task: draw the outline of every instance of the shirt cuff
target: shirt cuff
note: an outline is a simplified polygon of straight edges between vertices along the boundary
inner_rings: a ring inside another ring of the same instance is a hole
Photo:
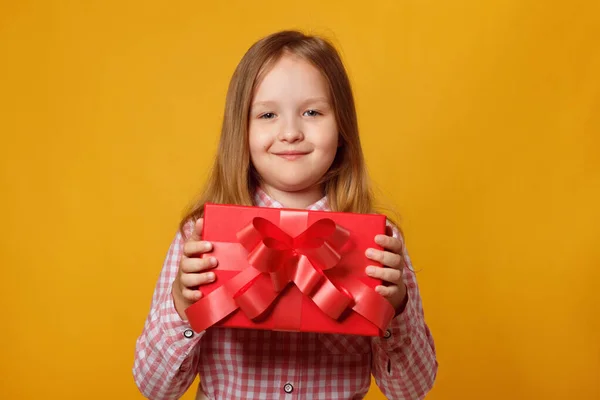
[[[407,293],[408,298],[405,306],[402,312],[392,319],[383,337],[377,338],[382,349],[389,353],[403,347],[407,347],[412,345],[413,335],[416,329],[413,322],[417,320],[417,315],[414,302],[412,300],[409,293]]]
[[[165,294],[166,297],[162,303],[160,314],[160,324],[165,342],[167,346],[168,351],[174,353],[179,353],[183,352],[183,356],[187,356],[204,334],[205,332],[195,333],[188,321],[183,320],[175,308],[171,288]]]

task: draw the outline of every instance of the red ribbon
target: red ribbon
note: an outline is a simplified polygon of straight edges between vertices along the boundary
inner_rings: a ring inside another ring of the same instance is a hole
[[[365,284],[356,280],[352,282],[344,281],[344,287],[338,288],[327,276],[324,271],[334,268],[341,259],[340,251],[349,239],[349,232],[330,219],[320,219],[306,229],[308,211],[280,211],[280,224],[284,229],[261,217],[257,217],[237,234],[239,242],[247,251],[248,266],[223,285],[186,309],[186,314],[193,329],[198,332],[203,331],[229,315],[239,308],[250,319],[257,319],[271,306],[284,288],[290,283],[295,284],[305,296],[309,297],[324,313],[333,319],[338,319],[343,312],[350,307],[376,325],[381,333],[393,317],[394,311],[390,303]],[[299,330],[301,319],[300,310],[291,310],[286,315],[286,324],[289,330]]]
[[[238,240],[249,253],[247,262],[260,273],[232,296],[243,312],[251,319],[259,317],[271,304],[287,284],[292,282],[324,312],[333,319],[337,319],[353,300],[352,296],[346,291],[340,290],[328,279],[323,271],[334,267],[341,258],[338,250],[348,241],[349,233],[330,219],[322,219],[316,222],[298,236],[292,237],[270,221],[257,216],[251,223],[238,233]],[[302,221],[303,213],[284,211],[281,216],[281,225],[293,226]],[[296,313],[299,325],[300,314]]]

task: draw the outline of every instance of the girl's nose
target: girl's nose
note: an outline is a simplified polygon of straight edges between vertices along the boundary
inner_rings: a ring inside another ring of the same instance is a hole
[[[278,138],[279,140],[291,143],[297,142],[303,140],[304,136],[300,124],[294,119],[292,119],[287,121],[281,128]]]

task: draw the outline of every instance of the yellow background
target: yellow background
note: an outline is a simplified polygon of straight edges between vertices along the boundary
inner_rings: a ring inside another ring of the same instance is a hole
[[[300,28],[330,37],[342,53],[354,85],[366,158],[380,192],[397,206],[419,276],[427,318],[438,347],[439,375],[429,399],[600,399],[600,3],[596,1],[376,1],[364,2],[120,1],[2,1],[0,5],[0,62],[1,268],[0,399],[139,399],[131,374],[135,341],[143,326],[155,281],[184,206],[200,187],[215,150],[228,79],[247,47],[261,36],[282,28]],[[367,398],[382,398],[375,387]]]

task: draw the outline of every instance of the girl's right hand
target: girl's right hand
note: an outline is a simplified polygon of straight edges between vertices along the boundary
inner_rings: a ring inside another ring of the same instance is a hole
[[[174,305],[178,313],[183,320],[186,320],[185,310],[203,296],[198,287],[202,285],[215,281],[215,273],[207,271],[213,268],[217,265],[217,261],[214,257],[200,258],[203,254],[212,250],[212,245],[208,242],[202,241],[201,237],[203,226],[203,219],[201,218],[196,221],[193,233],[185,243],[183,249],[183,253],[180,261],[178,274],[173,283],[172,289]]]

